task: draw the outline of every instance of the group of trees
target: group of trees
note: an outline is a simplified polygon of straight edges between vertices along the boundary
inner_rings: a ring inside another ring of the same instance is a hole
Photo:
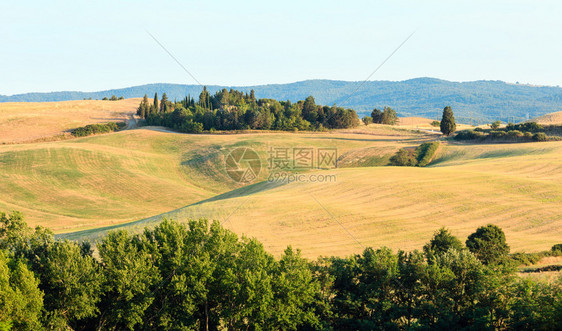
[[[116,131],[123,129],[127,125],[123,122],[109,122],[105,124],[92,124],[81,127],[75,129],[70,133],[76,137],[80,137],[92,135],[94,134],[105,133]]]
[[[534,122],[528,122],[516,124],[509,123],[503,128],[500,127],[501,123],[500,121],[496,121],[490,124],[490,129],[485,129],[478,127],[473,130],[464,130],[459,132],[455,137],[456,140],[485,140],[519,142],[525,142],[534,141],[536,142],[552,140],[558,140],[557,136],[549,136],[545,133],[546,129],[556,134],[557,130],[557,126],[553,125],[546,128],[543,126]]]
[[[156,93],[151,104],[145,94],[136,114],[145,119],[148,125],[159,125],[169,127],[184,132],[192,132],[197,133],[206,130],[241,130],[245,129],[264,130],[317,130],[347,128],[357,126],[359,122],[356,111],[335,106],[326,106],[316,105],[314,98],[310,96],[303,101],[294,102],[269,99],[256,99],[253,89],[249,94],[240,91],[223,89],[212,95],[204,88],[197,101],[190,96],[178,102],[170,102],[164,92],[160,102]]]
[[[107,101],[112,101],[123,100],[124,98],[123,96],[117,97],[114,95],[113,95],[109,98],[106,97],[102,98],[102,100]],[[90,99],[91,101],[91,98]]]
[[[558,329],[562,327],[562,283],[546,284],[516,278],[507,258],[508,248],[502,230],[492,225],[480,228],[466,240],[466,247],[446,229],[440,229],[422,251],[393,253],[389,248],[366,248],[363,253],[344,258],[339,257],[323,258],[313,262],[302,258],[299,251],[289,248],[278,258],[273,258],[257,240],[238,237],[215,222],[209,225],[206,220],[190,221],[188,225],[166,220],[136,236],[124,231],[111,232],[97,244],[98,257],[94,258],[90,244],[55,240],[50,230],[39,227],[34,230],[29,229],[18,212],[11,215],[0,214],[0,329],[36,330],[53,329],[256,329],[310,330],[315,329],[452,329],[465,328],[488,329]]]
[[[371,116],[363,118],[363,122],[366,124],[374,123],[377,124],[381,124],[394,125],[398,123],[398,117],[396,111],[389,107],[384,107],[384,110],[382,111],[376,108],[371,112]]]

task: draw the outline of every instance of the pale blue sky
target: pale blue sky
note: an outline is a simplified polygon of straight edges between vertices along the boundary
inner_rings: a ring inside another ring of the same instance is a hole
[[[196,84],[146,33],[145,29],[153,34],[204,84],[246,85],[291,82],[308,79],[364,80],[413,30],[418,31],[371,80],[401,80],[425,76],[457,81],[486,79],[546,85],[562,85],[562,1],[475,1],[302,1],[285,1],[273,3],[258,1],[55,1],[3,1],[0,5],[0,36],[2,43],[0,54],[0,94],[70,90],[92,91],[158,82]]]

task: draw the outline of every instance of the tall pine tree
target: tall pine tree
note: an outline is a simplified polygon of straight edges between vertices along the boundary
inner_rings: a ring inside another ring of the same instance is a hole
[[[448,136],[453,133],[456,129],[456,125],[454,115],[451,107],[449,106],[448,106],[444,108],[443,113],[442,119],[440,125],[440,129],[443,134]]]

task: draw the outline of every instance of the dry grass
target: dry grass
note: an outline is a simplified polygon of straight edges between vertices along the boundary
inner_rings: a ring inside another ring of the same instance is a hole
[[[536,122],[540,124],[550,125],[557,124],[562,124],[562,111],[558,112],[556,112],[548,114],[535,118],[530,121],[535,122]]]
[[[50,140],[54,137],[63,135],[68,130],[89,124],[100,123],[111,121],[123,121],[135,112],[141,99],[135,98],[116,101],[86,100],[58,102],[24,102],[0,103],[0,143],[18,143]]]
[[[224,225],[240,234],[256,237],[273,253],[280,253],[288,244],[302,249],[305,256],[344,255],[361,251],[364,246],[388,246],[395,249],[419,249],[439,227],[446,226],[463,240],[479,226],[492,223],[503,227],[513,251],[540,251],[560,242],[562,227],[562,142],[514,144],[445,144],[430,168],[381,167],[398,148],[414,147],[436,136],[413,130],[421,123],[413,121],[407,126],[372,125],[324,133],[268,133],[200,135],[179,134],[140,129],[76,139],[29,144],[0,145],[0,211],[21,210],[31,225],[44,225],[59,233],[86,231],[69,235],[74,238],[94,238],[104,232],[103,226],[122,226],[135,231],[159,222],[162,214],[180,221],[202,217],[227,221]],[[0,142],[37,140],[62,139],[61,132],[85,124],[125,118],[137,108],[139,98],[120,101],[80,101],[34,104],[0,104]],[[270,147],[337,147],[339,169],[311,172],[306,174],[336,175],[334,182],[266,183],[268,172],[266,164]],[[235,147],[250,147],[258,151],[264,163],[258,184],[246,186],[228,179],[224,167],[225,156]]]
[[[121,223],[148,217],[206,199],[243,186],[227,178],[224,168],[224,156],[235,147],[248,146],[257,150],[266,163],[268,147],[290,147],[305,146],[338,148],[342,166],[357,166],[384,163],[397,148],[420,144],[426,136],[413,134],[397,137],[393,131],[371,129],[369,134],[350,134],[278,133],[223,135],[193,135],[165,133],[147,129],[141,129],[63,141],[37,144],[0,145],[0,210],[22,210],[30,224],[47,226],[57,232],[72,231]],[[265,181],[268,172],[263,170],[260,179]]]
[[[420,117],[400,117],[399,120],[399,125],[404,126],[417,126],[415,125],[427,126],[431,124],[434,120],[426,118]]]
[[[206,218],[227,221],[223,224],[237,233],[259,238],[272,253],[279,253],[288,245],[301,248],[306,256],[313,257],[320,255],[344,255],[361,251],[364,246],[388,246],[394,249],[419,250],[438,228],[445,226],[463,240],[478,227],[490,223],[503,227],[513,251],[538,251],[548,249],[560,240],[562,212],[560,205],[562,201],[562,142],[537,144],[481,145],[450,145],[444,148],[438,161],[429,168],[390,167],[345,168],[321,172],[336,175],[336,182],[296,182],[282,185],[263,183],[233,191],[227,194],[168,213],[163,216],[183,221],[192,218]],[[128,224],[127,228],[137,230],[162,220],[160,215],[138,223]],[[94,231],[83,235],[87,236],[96,235]]]

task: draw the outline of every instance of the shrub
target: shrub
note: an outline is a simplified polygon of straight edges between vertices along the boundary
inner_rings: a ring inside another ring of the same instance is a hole
[[[422,144],[416,149],[416,153],[417,165],[420,166],[426,166],[430,161],[439,147],[439,142],[433,141],[435,142],[427,142]]]
[[[537,132],[539,133],[535,133],[532,138],[534,141],[541,142],[549,140],[546,134],[542,132]]]
[[[526,131],[525,133],[524,131],[524,137],[528,139],[532,139],[533,134],[530,132]]]
[[[441,126],[440,125],[440,121],[435,120],[431,122],[431,125],[435,127]]]
[[[524,135],[521,131],[517,130],[510,130],[512,131],[508,131],[506,135],[507,135],[508,138],[515,139],[519,138],[524,136]]]
[[[477,127],[473,130],[476,132],[484,132],[484,129],[480,127]]]
[[[81,127],[75,129],[70,133],[76,137],[82,137],[102,133],[106,133],[116,131],[122,129],[127,125],[123,122],[109,122],[105,124],[92,124]]]
[[[494,130],[497,130],[500,126],[501,125],[501,121],[498,120],[496,121],[491,124],[490,123],[490,127]]]
[[[556,252],[562,254],[562,244],[554,244],[556,245],[552,246],[551,250],[552,252]]]
[[[506,134],[506,132],[504,131],[490,131],[490,137],[494,139],[503,138]]]
[[[414,155],[409,151],[405,149],[400,149],[395,155],[390,158],[390,164],[394,166],[414,166],[418,163]]]
[[[456,140],[473,140],[478,139],[484,137],[484,135],[482,132],[469,130],[464,130],[457,133],[454,138]]]

